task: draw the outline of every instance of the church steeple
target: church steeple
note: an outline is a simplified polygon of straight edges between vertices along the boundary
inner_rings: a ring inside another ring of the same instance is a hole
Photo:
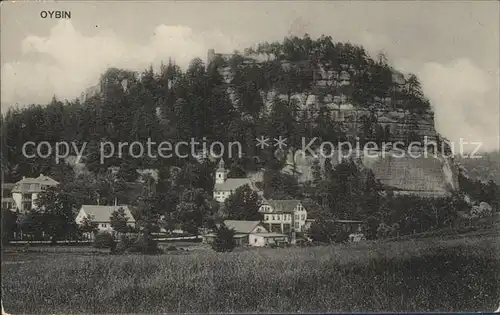
[[[227,178],[227,172],[225,168],[225,164],[223,159],[221,157],[221,159],[219,162],[218,167],[216,171],[215,178],[215,182],[220,184],[225,182]]]

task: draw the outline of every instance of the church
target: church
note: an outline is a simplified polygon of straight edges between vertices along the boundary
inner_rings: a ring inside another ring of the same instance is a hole
[[[219,162],[218,167],[215,173],[215,182],[213,194],[213,198],[217,201],[223,203],[228,197],[234,193],[237,188],[247,185],[252,186],[251,180],[248,178],[227,178],[228,170],[225,169],[225,164],[223,158]]]

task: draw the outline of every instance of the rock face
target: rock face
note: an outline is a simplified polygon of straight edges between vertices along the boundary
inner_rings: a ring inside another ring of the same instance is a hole
[[[458,189],[458,170],[450,160],[442,156],[435,156],[431,154],[427,156],[415,157],[408,155],[401,157],[401,153],[397,155],[390,151],[383,152],[370,152],[366,154],[356,152],[351,155],[358,163],[361,168],[371,169],[376,177],[382,184],[386,190],[390,190],[397,194],[418,195],[424,197],[438,197],[447,196],[451,194],[453,190]],[[292,154],[289,154],[284,171],[291,174],[296,174],[300,182],[312,180],[312,172],[311,167],[315,158],[318,158],[321,166],[324,167],[325,157],[320,154],[315,157],[310,155],[306,155],[299,150],[295,155],[295,168],[294,166]],[[341,161],[342,156],[347,154],[336,151],[331,157],[332,164],[335,165]]]
[[[449,162],[446,158],[442,157],[427,156],[417,157],[406,156],[402,157],[392,155],[390,152],[386,152],[385,157],[382,153],[377,157],[364,157],[363,164],[372,170],[375,175],[387,189],[393,190],[395,194],[405,194],[418,195],[424,197],[437,197],[450,195],[452,191],[458,188],[458,175],[457,171],[452,169]],[[368,163],[367,159],[375,159]]]

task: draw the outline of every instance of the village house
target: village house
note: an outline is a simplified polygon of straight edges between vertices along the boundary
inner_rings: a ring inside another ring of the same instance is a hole
[[[263,214],[264,218],[263,223],[270,231],[274,232],[287,233],[292,231],[299,232],[304,232],[306,229],[307,211],[300,200],[264,200],[261,205],[258,211]]]
[[[131,212],[128,206],[124,205],[109,206],[93,205],[82,205],[74,221],[79,225],[81,225],[86,217],[91,219],[91,221],[97,223],[98,232],[107,232],[112,233],[113,229],[111,226],[110,218],[114,212],[121,208],[123,209],[126,217],[128,217],[127,225],[133,228],[136,226],[136,221]]]
[[[252,187],[252,181],[248,178],[227,178],[228,170],[225,169],[224,159],[221,159],[219,162],[218,167],[215,174],[215,183],[213,193],[213,198],[217,201],[223,203],[228,197],[234,193],[236,189],[245,185]]]
[[[41,174],[36,178],[32,178],[22,177],[24,178],[13,185],[12,192],[12,198],[15,204],[16,209],[20,212],[25,212],[30,210],[36,207],[36,200],[41,192],[47,188],[57,186],[59,183],[53,179],[47,176]]]
[[[227,220],[225,220],[224,225],[230,229],[232,229],[236,232],[234,239],[237,246],[243,246],[247,245],[255,247],[262,247],[274,244],[287,243],[288,241],[288,236],[284,234],[269,232],[267,230],[260,221]],[[203,236],[203,243],[210,244],[215,240],[215,233],[210,233]]]

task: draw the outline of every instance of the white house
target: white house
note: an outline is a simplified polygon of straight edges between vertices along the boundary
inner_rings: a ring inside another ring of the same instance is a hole
[[[91,218],[92,222],[97,223],[98,231],[101,232],[113,232],[110,222],[110,218],[113,212],[114,212],[121,208],[123,209],[125,214],[128,218],[127,224],[131,227],[135,227],[136,223],[135,219],[132,214],[130,210],[127,205],[114,206],[88,205],[82,205],[78,214],[75,219],[75,222],[79,225],[81,225],[85,217]]]
[[[263,223],[270,231],[284,233],[292,231],[292,227],[295,232],[302,232],[306,230],[307,211],[300,200],[264,200],[259,209],[259,212],[263,214],[264,218]]]
[[[252,184],[250,179],[246,178],[227,178],[228,171],[225,169],[225,165],[223,159],[221,159],[215,174],[215,182],[213,194],[213,198],[217,201],[222,203],[231,195],[235,192],[236,189],[245,185],[249,185],[251,187]]]
[[[31,178],[23,177],[23,179],[16,183],[12,189],[12,197],[14,201],[16,209],[22,212],[28,211],[37,206],[36,205],[36,199],[38,198],[38,194],[42,192],[45,188],[57,186],[59,183],[53,179],[47,176],[41,174],[36,178]]]
[[[225,220],[224,225],[229,228],[234,230],[236,232],[234,239],[238,246],[248,245],[256,247],[261,247],[282,242],[288,242],[288,236],[283,234],[275,233],[269,233],[260,221],[229,220]],[[215,234],[211,233],[203,236],[203,242],[208,244],[212,243],[215,237]]]

